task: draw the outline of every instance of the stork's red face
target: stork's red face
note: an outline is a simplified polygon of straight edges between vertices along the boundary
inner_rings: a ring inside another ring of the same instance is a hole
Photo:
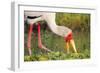
[[[64,37],[65,41],[68,42],[73,38],[72,33],[71,31],[68,35],[69,36]]]

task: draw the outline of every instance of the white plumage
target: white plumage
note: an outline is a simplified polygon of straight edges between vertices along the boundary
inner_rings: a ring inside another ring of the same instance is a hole
[[[65,37],[71,32],[73,31],[67,27],[63,26],[60,26],[56,25],[55,18],[55,13],[50,12],[52,13],[48,12],[37,12],[29,11],[25,11],[25,15],[24,13],[25,17],[25,21],[26,19],[29,24],[33,24],[39,21],[44,20],[48,23],[47,24],[53,33],[54,33],[60,36]],[[28,19],[27,16],[34,16],[32,17],[37,16],[42,16],[34,19]]]

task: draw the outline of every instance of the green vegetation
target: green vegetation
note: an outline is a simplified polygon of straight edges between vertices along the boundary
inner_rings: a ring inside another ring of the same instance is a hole
[[[77,53],[66,54],[62,52],[52,52],[45,54],[41,54],[30,56],[24,56],[24,61],[41,61],[54,60],[66,60],[79,59],[84,59],[85,57],[85,60],[88,55],[85,55],[82,53],[75,54]]]
[[[28,50],[26,45],[27,43],[27,39],[28,29],[29,27],[27,23],[25,23],[25,28],[24,26],[25,31],[24,38],[24,61],[40,61],[55,60],[63,60],[78,59],[85,59],[90,58],[90,14],[74,13],[57,13],[56,16],[56,21],[57,25],[60,25],[68,27],[72,29],[73,31],[73,35],[75,42],[78,52],[78,54],[73,53],[72,47],[70,47],[70,52],[71,53],[67,54],[67,50],[66,50],[64,38],[61,37],[52,33],[48,26],[47,27],[46,22],[42,21],[41,24],[41,36],[43,45],[44,45],[48,48],[52,50],[54,52],[47,52],[39,48],[38,47],[37,31],[37,27],[35,25],[34,27],[32,35],[32,43],[31,41],[32,49],[32,57],[28,56]],[[43,25],[45,26],[42,26]]]
[[[59,25],[63,25],[69,27],[73,30],[84,31],[90,31],[90,14],[76,13],[57,13],[56,16],[56,23]]]

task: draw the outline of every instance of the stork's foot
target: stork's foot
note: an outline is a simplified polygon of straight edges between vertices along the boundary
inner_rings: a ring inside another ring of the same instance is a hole
[[[42,44],[42,48],[47,51],[49,52],[53,52],[51,50],[47,48],[43,45]]]
[[[28,49],[29,54],[31,57],[32,53],[32,51],[29,47]]]
[[[39,45],[38,47],[48,52],[53,52],[51,50],[47,48],[43,45]]]

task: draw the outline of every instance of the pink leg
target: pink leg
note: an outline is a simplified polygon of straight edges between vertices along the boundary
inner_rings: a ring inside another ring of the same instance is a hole
[[[30,57],[32,55],[31,44],[32,33],[33,25],[31,23],[29,28],[28,35],[28,39],[27,44],[28,50]]]
[[[40,23],[38,23],[38,44],[39,48],[42,48],[42,44],[40,32]]]
[[[50,52],[52,50],[50,50],[43,45],[42,44],[40,31],[41,30],[40,27],[40,23],[38,21],[38,47]]]

